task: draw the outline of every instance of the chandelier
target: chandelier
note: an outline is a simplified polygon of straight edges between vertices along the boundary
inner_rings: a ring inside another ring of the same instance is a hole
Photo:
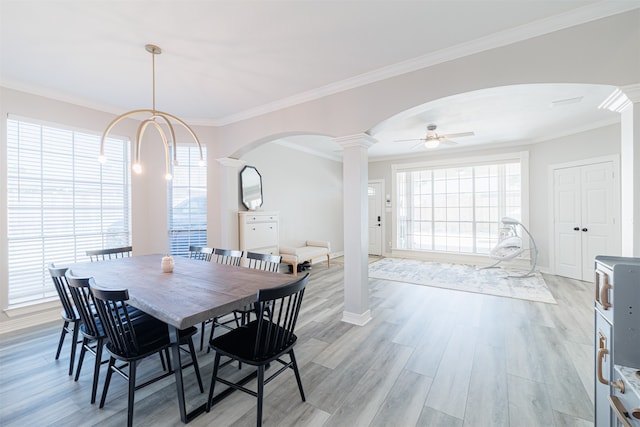
[[[172,180],[171,165],[171,155],[169,147],[171,144],[173,155],[173,165],[178,165],[174,124],[179,124],[189,133],[195,142],[199,150],[199,164],[204,166],[204,161],[201,144],[194,132],[184,121],[173,115],[156,110],[155,103],[155,55],[161,54],[162,50],[157,46],[148,43],[145,48],[148,52],[152,54],[152,109],[142,109],[129,111],[115,118],[108,126],[102,135],[99,160],[103,164],[106,160],[104,149],[105,141],[112,128],[122,120],[126,118],[141,114],[145,114],[150,115],[139,124],[137,131],[135,146],[135,160],[132,168],[135,173],[139,174],[143,171],[140,161],[141,143],[146,130],[149,125],[156,129],[163,141],[165,152],[165,180]]]

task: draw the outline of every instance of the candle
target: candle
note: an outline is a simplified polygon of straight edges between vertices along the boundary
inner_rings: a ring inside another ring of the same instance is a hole
[[[174,260],[172,256],[166,255],[168,256],[163,257],[161,263],[161,268],[164,273],[170,273],[173,271],[174,267]]]

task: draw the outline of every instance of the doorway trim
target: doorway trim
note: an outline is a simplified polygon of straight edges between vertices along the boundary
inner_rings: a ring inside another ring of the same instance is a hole
[[[619,155],[607,155],[598,157],[556,164],[550,164],[548,167],[548,213],[547,220],[549,255],[549,269],[551,274],[556,274],[555,251],[555,236],[554,231],[555,220],[554,216],[555,210],[554,183],[554,174],[556,170],[561,169],[584,166],[601,163],[612,162],[613,166],[613,183],[614,191],[613,196],[614,212],[614,216],[616,223],[616,231],[615,240],[613,244],[619,254],[621,250],[621,231],[620,216],[621,212],[620,199],[620,167]]]

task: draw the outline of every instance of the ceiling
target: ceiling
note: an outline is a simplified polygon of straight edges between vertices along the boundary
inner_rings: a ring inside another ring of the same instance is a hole
[[[118,114],[137,108],[151,108],[151,55],[143,48],[148,42],[160,46],[164,52],[156,58],[156,106],[193,124],[223,125],[433,64],[435,58],[447,58],[447,53],[461,46],[484,48],[506,44],[525,34],[534,36],[639,7],[639,1],[552,0],[468,1],[382,1],[360,0],[345,1],[307,0],[271,1],[181,1],[49,0],[0,0],[0,85]],[[370,158],[411,154],[418,149],[413,143],[398,143],[394,140],[423,137],[428,123],[438,124],[437,133],[475,132],[475,136],[458,139],[461,147],[482,144],[535,142],[590,125],[615,121],[613,113],[595,108],[614,88],[598,86],[549,85],[541,86],[516,86],[475,92],[442,99],[402,112],[369,132],[381,142],[370,149]],[[283,142],[322,151],[328,157],[341,157],[326,139],[296,137]]]

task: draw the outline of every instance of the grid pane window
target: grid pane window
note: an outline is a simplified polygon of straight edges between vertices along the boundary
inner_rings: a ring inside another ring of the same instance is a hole
[[[8,297],[10,305],[31,302],[55,296],[55,290],[46,267],[49,263],[66,264],[87,260],[86,250],[130,245],[130,207],[129,140],[108,137],[105,146],[105,153],[109,161],[102,165],[97,160],[100,142],[100,135],[67,129],[54,125],[47,125],[25,119],[11,119],[7,120],[7,182],[8,256],[9,276]]]
[[[519,220],[522,214],[521,205],[521,168],[519,160],[512,162],[451,168],[398,170],[396,174],[397,194],[397,235],[396,247],[400,249],[417,250],[431,250],[462,253],[488,254],[498,241],[499,222],[502,217],[509,216]]]
[[[207,171],[206,166],[199,166],[200,152],[196,146],[185,146],[177,145],[177,151],[178,165],[173,165],[173,178],[168,187],[168,197],[169,203],[168,214],[170,255],[188,256],[190,246],[207,246]],[[202,147],[203,156],[206,156],[206,147]]]

